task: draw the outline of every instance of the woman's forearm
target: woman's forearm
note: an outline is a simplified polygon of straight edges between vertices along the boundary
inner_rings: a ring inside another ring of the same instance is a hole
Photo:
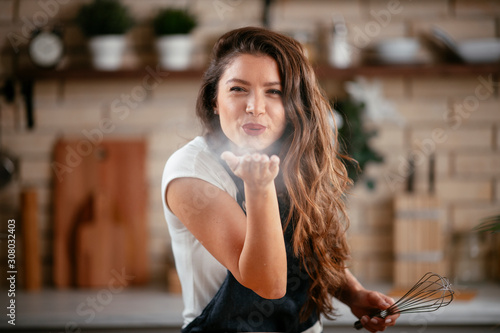
[[[353,298],[359,291],[364,289],[364,288],[361,284],[354,276],[350,271],[350,270],[346,268],[345,271],[346,277],[346,281],[341,291],[337,297],[339,300],[348,305],[350,304]]]
[[[283,297],[286,291],[287,269],[286,253],[278,203],[274,182],[263,187],[245,186],[247,220],[245,240],[241,253],[239,262],[240,274],[246,285],[262,297],[275,299]]]

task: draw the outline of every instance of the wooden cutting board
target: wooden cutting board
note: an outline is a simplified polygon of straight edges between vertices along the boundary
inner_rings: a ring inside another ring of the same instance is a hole
[[[76,263],[80,260],[77,256],[82,253],[92,256],[88,251],[93,246],[106,246],[104,238],[93,238],[89,235],[94,234],[103,227],[103,232],[109,232],[99,219],[94,219],[95,211],[89,208],[89,200],[97,193],[104,194],[110,220],[120,224],[124,234],[125,249],[123,253],[125,264],[122,268],[118,269],[119,273],[134,277],[129,284],[140,285],[145,283],[149,280],[148,257],[148,231],[146,217],[147,196],[145,174],[146,142],[142,139],[104,140],[97,145],[92,145],[89,140],[77,139],[61,139],[56,144],[52,166],[54,173],[54,265],[53,275],[55,286],[59,288],[68,288],[76,285],[78,272]],[[76,243],[77,237],[81,241],[93,243],[80,245],[82,252],[77,252]]]
[[[80,287],[106,287],[113,278],[113,271],[120,271],[121,268],[126,266],[125,253],[126,255],[126,227],[119,221],[115,221],[110,218],[110,211],[112,206],[103,193],[97,193],[92,196],[90,202],[92,214],[92,219],[79,224],[77,229],[76,238],[76,284]]]

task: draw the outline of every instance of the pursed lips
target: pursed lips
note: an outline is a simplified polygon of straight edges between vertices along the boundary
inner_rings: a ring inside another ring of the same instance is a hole
[[[250,135],[255,136],[259,135],[265,132],[266,128],[266,126],[256,123],[247,123],[242,126],[242,127],[246,134]]]

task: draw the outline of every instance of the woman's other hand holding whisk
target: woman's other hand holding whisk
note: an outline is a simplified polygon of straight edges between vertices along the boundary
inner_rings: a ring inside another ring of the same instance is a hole
[[[366,330],[373,332],[384,331],[386,327],[395,325],[396,320],[400,314],[390,315],[384,318],[376,317],[371,318],[375,314],[390,307],[395,301],[390,297],[379,292],[365,289],[350,272],[348,269],[346,271],[347,282],[344,289],[339,296],[339,300],[348,305],[355,316],[360,319],[361,323]]]
[[[387,326],[394,326],[399,314],[391,315],[384,318],[376,317],[371,317],[373,314],[386,309],[391,306],[394,302],[392,298],[376,291],[364,289],[358,291],[353,295],[353,299],[346,305],[349,305],[353,314],[359,318],[364,328],[369,331],[372,332],[384,331]]]

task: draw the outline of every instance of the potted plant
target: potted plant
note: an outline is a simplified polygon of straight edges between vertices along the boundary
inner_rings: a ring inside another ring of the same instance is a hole
[[[343,100],[331,101],[335,108],[340,114],[342,118],[342,123],[345,125],[338,129],[339,137],[339,142],[341,142],[341,150],[344,155],[351,157],[355,160],[343,159],[347,169],[349,178],[356,182],[360,179],[367,164],[374,162],[378,163],[383,161],[383,156],[373,149],[370,144],[370,139],[377,134],[376,131],[366,129],[364,123],[363,112],[365,108],[365,103],[355,101],[351,98],[347,98]],[[370,190],[375,186],[372,180],[366,178],[366,184]]]
[[[156,39],[156,45],[160,58],[160,63],[163,68],[173,70],[182,70],[188,68],[191,62],[193,47],[194,43],[190,33],[196,27],[197,23],[196,17],[185,9],[173,8],[160,9],[152,21],[153,28]]]
[[[94,1],[81,7],[76,17],[76,22],[85,36],[89,38],[89,45],[93,60],[94,67],[101,70],[116,70],[121,66],[124,52],[126,47],[125,33],[134,25],[134,21],[127,7],[115,0],[94,0]]]

